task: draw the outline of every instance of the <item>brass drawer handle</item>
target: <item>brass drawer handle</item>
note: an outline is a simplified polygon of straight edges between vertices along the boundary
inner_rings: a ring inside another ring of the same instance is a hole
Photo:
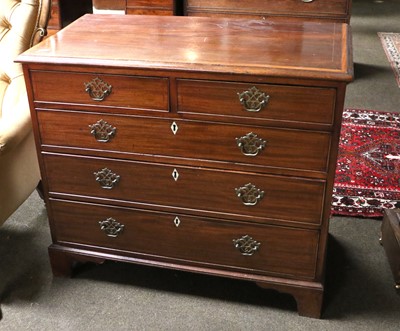
[[[115,137],[116,132],[116,128],[111,125],[102,119],[91,125],[89,125],[90,131],[90,132],[95,138],[98,142],[108,142],[113,138]]]
[[[253,206],[257,204],[264,196],[264,192],[259,189],[254,185],[250,183],[238,188],[235,188],[236,195],[240,198],[243,204],[247,206]]]
[[[103,189],[111,189],[115,187],[119,181],[120,179],[120,175],[118,175],[107,168],[103,168],[102,170],[93,173],[95,177],[95,179],[100,185]]]
[[[237,145],[240,149],[243,155],[248,156],[257,156],[261,150],[262,151],[265,147],[267,142],[252,132],[249,133],[239,138],[236,138],[236,141]]]
[[[238,93],[239,100],[240,102],[244,107],[246,111],[253,112],[258,112],[264,108],[267,104],[269,100],[270,96],[258,89],[257,87],[253,86],[248,90]]]
[[[85,88],[85,92],[87,92],[92,99],[92,100],[97,101],[99,102],[104,100],[107,96],[111,94],[112,90],[112,86],[104,81],[98,77],[94,78],[90,82],[84,83]]]
[[[99,221],[100,229],[104,231],[108,237],[116,237],[123,231],[124,227],[124,225],[118,222],[113,218],[110,217],[105,220],[101,221]]]
[[[315,0],[302,0],[303,3],[310,3],[314,1]]]
[[[241,238],[233,240],[234,247],[237,248],[242,255],[249,256],[253,255],[259,248],[261,244],[262,243],[258,242],[248,235],[245,235],[241,237]]]

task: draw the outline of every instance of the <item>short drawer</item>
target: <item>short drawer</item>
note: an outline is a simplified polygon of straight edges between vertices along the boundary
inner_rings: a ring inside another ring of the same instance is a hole
[[[172,9],[168,9],[149,7],[150,8],[142,7],[127,7],[126,12],[129,15],[151,15],[168,16],[172,16],[174,15],[174,11]]]
[[[267,220],[282,220],[290,222],[297,222],[317,224],[321,223],[325,186],[325,181],[281,176],[277,176],[189,167],[166,165],[156,163],[138,162],[44,153],[43,156],[50,195],[56,196],[72,195],[123,201],[143,205],[187,209],[209,214],[227,215],[240,219],[263,222]]]
[[[156,8],[173,9],[175,0],[127,0],[126,3],[127,7],[141,7]]]
[[[239,7],[237,1],[238,0],[226,0],[222,1],[214,0],[186,0],[186,11],[190,14],[191,11],[196,12],[220,12],[246,15],[262,14],[266,15],[270,14],[279,15],[287,15],[324,16],[336,16],[348,14],[349,9],[349,0],[313,0],[309,1],[301,0],[278,0],[280,1],[266,0],[262,1],[258,0],[249,0],[241,1]]]
[[[117,75],[106,75],[93,73],[78,73],[64,72],[42,71],[31,71],[31,81],[33,86],[35,102],[47,102],[65,104],[85,105],[99,107],[115,107],[161,111],[169,111],[169,83],[167,78],[161,78]]]
[[[318,231],[271,226],[255,225],[249,225],[245,223],[228,221],[220,221],[208,218],[198,218],[185,215],[153,212],[138,210],[52,200],[50,206],[52,218],[52,227],[56,242],[65,242],[96,246],[118,250],[118,254],[124,251],[135,254],[146,259],[169,258],[182,263],[203,264],[212,265],[239,271],[273,275],[284,275],[290,277],[298,277],[313,279],[315,275],[319,236]]]
[[[325,172],[327,168],[331,135],[327,132],[319,132],[300,130],[271,128],[235,125],[224,125],[216,123],[202,123],[194,121],[141,117],[115,116],[105,114],[53,111],[38,111],[41,144],[49,146],[62,146],[90,150],[96,149],[106,152],[120,152],[138,155],[155,155],[196,160],[200,159],[212,161],[231,162],[266,170],[270,167],[312,171]]]
[[[126,6],[127,14],[144,15],[142,14],[149,15],[174,15],[175,9],[174,0],[127,0]]]
[[[316,88],[295,86],[237,83],[211,81],[187,80],[177,80],[178,98],[178,113],[191,113],[209,115],[223,115],[233,119],[241,119],[245,118],[286,122],[313,123],[332,125],[336,93],[334,88]]]

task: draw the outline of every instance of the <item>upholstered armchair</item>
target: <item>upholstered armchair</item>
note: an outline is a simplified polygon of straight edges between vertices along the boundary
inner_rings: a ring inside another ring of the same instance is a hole
[[[26,89],[21,65],[13,62],[16,56],[40,41],[46,33],[51,4],[51,0],[0,0],[0,7],[0,226],[4,223],[9,217],[29,196],[35,189],[40,181],[40,177],[32,129]]]

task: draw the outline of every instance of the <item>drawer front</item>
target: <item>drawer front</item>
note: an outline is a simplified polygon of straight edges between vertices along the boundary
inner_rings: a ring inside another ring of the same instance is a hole
[[[130,7],[151,7],[169,9],[173,9],[174,7],[174,0],[127,0],[127,6]]]
[[[61,103],[93,106],[100,107],[115,107],[162,111],[169,111],[169,86],[168,79],[162,78],[144,77],[117,75],[110,75],[62,72],[38,71],[31,71],[31,77],[34,93],[34,101],[43,102]]]
[[[315,273],[319,235],[317,231],[272,226],[254,225],[250,226],[244,223],[195,218],[190,216],[151,212],[61,201],[54,200],[50,204],[53,220],[53,228],[57,242],[68,242],[85,244],[137,253],[147,259],[150,255],[155,257],[160,256],[179,260],[184,263],[205,263],[245,272],[249,271],[264,274],[276,274],[294,277],[313,278]],[[247,249],[243,246],[247,243]]]
[[[172,0],[127,0],[127,14],[144,15],[142,14],[149,15],[173,15],[175,10],[174,5],[174,1]]]
[[[137,8],[133,7],[127,7],[126,13],[129,15],[152,15],[167,16],[171,16],[175,15],[173,10],[165,9],[151,8],[153,7],[148,8],[142,7]]]
[[[178,92],[178,113],[191,113],[209,115],[222,115],[238,120],[246,118],[287,122],[314,123],[332,125],[335,102],[335,89],[329,88],[314,88],[274,85],[220,82],[185,80],[178,80],[177,84]]]
[[[348,0],[314,0],[309,2],[300,0],[288,0],[270,1],[266,0],[262,1],[258,0],[247,0],[241,1],[239,7],[237,0],[225,0],[221,1],[209,0],[186,0],[186,7],[187,11],[198,11],[203,12],[207,11],[214,12],[221,12],[243,14],[271,14],[282,15],[289,14],[296,15],[318,15],[322,16],[327,15],[343,15],[347,13],[349,9]]]
[[[67,194],[124,201],[138,203],[149,206],[154,205],[202,211],[226,215],[237,218],[263,221],[270,219],[319,224],[321,219],[325,186],[325,181],[310,180],[281,176],[274,176],[237,172],[231,172],[189,167],[166,165],[152,163],[123,161],[99,158],[87,158],[80,156],[71,156],[43,153],[50,194]]]
[[[124,12],[126,5],[126,0],[92,0],[93,9],[102,10],[123,10]]]
[[[330,140],[330,133],[233,125],[224,125],[212,123],[201,123],[193,121],[139,117],[116,116],[101,114],[53,111],[38,111],[41,140],[43,145],[61,146],[108,151],[118,151],[126,153],[167,156],[177,158],[185,158],[227,162],[231,162],[263,168],[274,167],[325,172],[327,168]],[[107,143],[99,142],[91,132],[93,128],[101,132],[107,125],[110,132],[114,132]]]

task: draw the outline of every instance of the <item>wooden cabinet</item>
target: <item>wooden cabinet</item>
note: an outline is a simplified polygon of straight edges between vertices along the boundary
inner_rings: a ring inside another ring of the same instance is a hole
[[[49,27],[50,31],[58,30],[67,25],[85,13],[108,11],[118,11],[125,14],[146,15],[172,15],[203,16],[230,17],[238,17],[273,21],[284,20],[299,21],[303,20],[314,21],[349,22],[351,13],[351,0],[247,0],[243,1],[231,0],[53,0]]]
[[[150,265],[254,281],[262,287],[289,293],[296,298],[300,315],[319,317],[322,305],[326,246],[333,180],[346,84],[352,79],[350,36],[347,24],[302,22],[271,22],[243,19],[153,16],[87,15],[19,57],[24,67],[53,243],[48,247],[54,275],[69,275],[75,260],[101,262],[107,259]]]
[[[231,16],[233,17],[238,16],[252,18],[258,18],[270,20],[319,20],[341,22],[349,22],[350,18],[351,0],[246,0],[242,1],[232,0],[185,0],[185,11],[186,15],[207,16],[222,16],[226,17]]]

